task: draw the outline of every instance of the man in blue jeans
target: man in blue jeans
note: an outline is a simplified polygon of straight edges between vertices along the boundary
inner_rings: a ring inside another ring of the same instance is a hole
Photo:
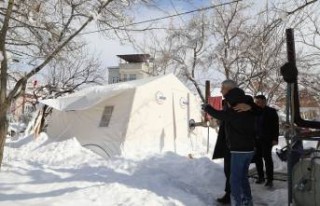
[[[231,185],[231,193],[234,199],[236,204],[234,205],[239,206],[237,205],[249,206],[253,205],[250,185],[248,179],[248,169],[254,154],[254,151],[243,152],[237,151],[231,151],[231,179],[230,177]]]
[[[252,199],[251,190],[248,178],[248,173],[249,165],[254,154],[255,124],[255,114],[249,111],[237,112],[233,107],[240,103],[247,103],[249,97],[245,95],[244,91],[238,88],[232,89],[224,96],[228,106],[225,111],[216,110],[208,104],[203,105],[201,108],[214,118],[224,121],[225,132],[227,144],[231,154],[231,171],[230,180],[232,201],[232,205],[239,206],[252,206]]]

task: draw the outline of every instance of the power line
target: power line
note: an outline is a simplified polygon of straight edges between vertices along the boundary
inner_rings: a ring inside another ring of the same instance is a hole
[[[100,32],[103,31],[118,29],[124,28],[130,26],[142,24],[158,21],[159,21],[175,17],[190,14],[196,12],[204,11],[212,9],[218,7],[235,3],[242,1],[243,0],[233,0],[235,1],[228,2],[210,6],[197,9],[184,12],[178,13],[171,15],[156,18],[142,21],[136,22],[131,23],[126,25],[103,29],[92,31],[82,33],[82,35],[83,35]]]

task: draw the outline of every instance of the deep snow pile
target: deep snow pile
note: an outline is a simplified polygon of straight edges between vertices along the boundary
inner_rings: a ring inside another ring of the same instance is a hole
[[[44,133],[39,138],[35,139],[31,136],[14,141],[8,141],[6,145],[6,153],[2,170],[0,174],[0,205],[10,206],[15,205],[48,205],[52,206],[65,205],[113,205],[125,205],[132,206],[150,205],[154,206],[161,205],[180,206],[185,205],[192,206],[213,205],[217,204],[214,199],[223,193],[224,183],[224,175],[221,160],[213,162],[207,157],[192,159],[169,152],[162,154],[154,154],[149,156],[132,158],[116,157],[106,160],[81,146],[75,138],[59,142],[51,142]],[[274,190],[268,191],[262,186],[253,185],[253,193],[256,205],[285,205],[286,195],[285,183],[276,183]]]

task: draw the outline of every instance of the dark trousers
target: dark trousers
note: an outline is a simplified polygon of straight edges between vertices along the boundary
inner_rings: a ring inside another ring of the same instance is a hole
[[[225,192],[229,194],[229,196],[231,192],[230,179],[231,163],[231,155],[230,151],[227,151],[224,157],[224,171],[226,179],[225,186]]]
[[[272,142],[267,142],[263,140],[259,139],[257,139],[256,144],[256,150],[255,159],[256,167],[258,174],[259,178],[264,179],[264,167],[263,160],[264,160],[266,171],[267,180],[270,181],[274,180],[273,179],[274,168],[273,164],[272,155]]]

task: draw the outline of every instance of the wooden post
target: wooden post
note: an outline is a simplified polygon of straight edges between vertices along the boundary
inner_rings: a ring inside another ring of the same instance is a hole
[[[208,102],[208,100],[210,96],[210,81],[207,80],[205,83],[205,100],[207,104]]]
[[[205,103],[209,103],[210,91],[210,81],[207,80],[205,83]],[[209,128],[210,123],[208,117],[207,113],[206,115],[205,113],[205,120],[207,124],[207,131],[208,129],[207,136],[207,155],[209,152],[209,130],[210,126]]]

